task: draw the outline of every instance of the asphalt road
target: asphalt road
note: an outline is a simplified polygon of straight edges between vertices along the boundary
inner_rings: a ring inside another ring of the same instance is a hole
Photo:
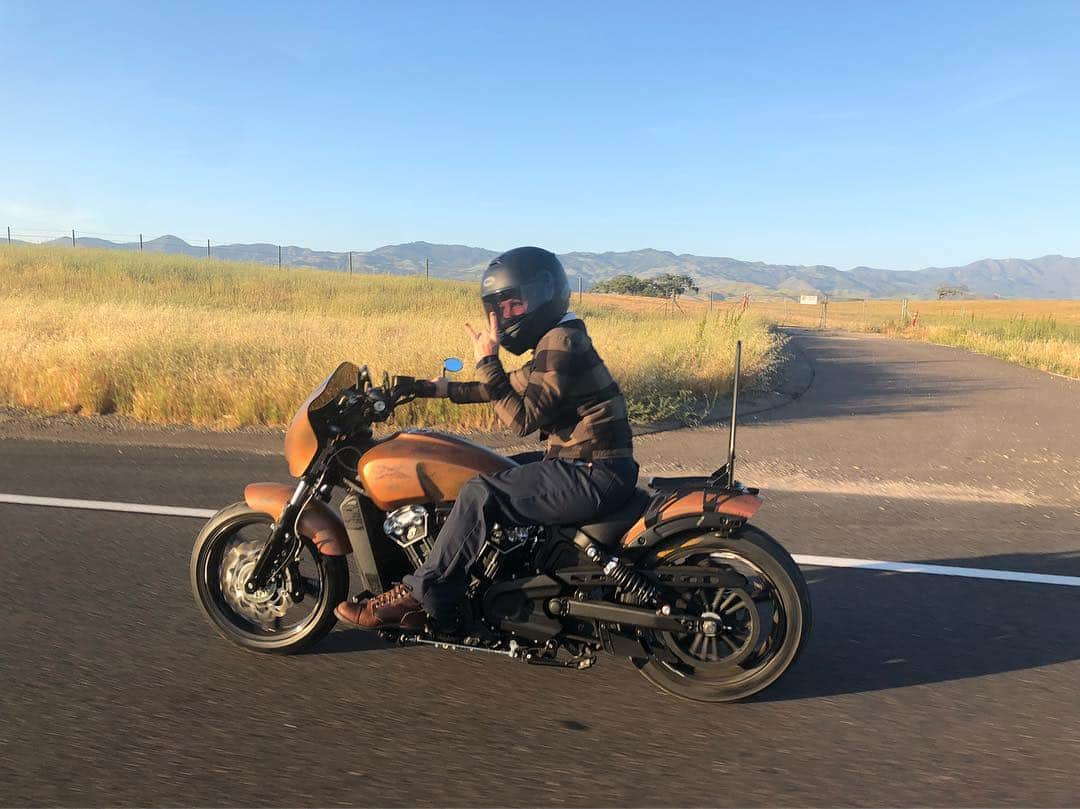
[[[0,625],[0,804],[7,805],[967,805],[1069,805],[1080,801],[1080,588],[823,567],[807,569],[815,611],[815,629],[800,662],[768,692],[747,703],[712,707],[677,701],[654,690],[625,662],[609,658],[585,673],[537,669],[499,659],[422,649],[386,649],[359,630],[337,630],[313,654],[281,659],[248,654],[222,641],[198,613],[189,591],[186,564],[199,520],[0,504],[3,607]],[[762,487],[768,498],[757,522],[797,553],[1080,575],[1080,383],[941,347],[862,337],[805,334],[795,338],[816,374],[809,390],[792,404],[748,419],[740,429],[741,479]],[[257,449],[144,446],[120,437],[13,435],[0,440],[0,492],[211,508],[237,500],[248,480],[287,478],[281,458]],[[652,435],[637,442],[646,470],[711,470],[723,459],[727,434],[720,428]]]

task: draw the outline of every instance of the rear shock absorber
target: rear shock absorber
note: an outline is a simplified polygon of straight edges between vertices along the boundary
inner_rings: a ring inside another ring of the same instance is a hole
[[[658,607],[663,603],[663,597],[661,591],[646,577],[638,571],[624,565],[617,556],[607,554],[605,550],[596,544],[589,544],[585,550],[586,556],[592,561],[602,568],[605,575],[609,577],[620,587],[623,592],[642,603],[652,607]]]

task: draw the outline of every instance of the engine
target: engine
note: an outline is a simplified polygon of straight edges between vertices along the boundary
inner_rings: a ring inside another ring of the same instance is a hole
[[[495,524],[487,541],[481,550],[475,569],[476,574],[482,579],[490,582],[496,580],[501,572],[509,565],[517,565],[521,563],[514,553],[524,548],[536,534],[537,529],[524,527],[505,527]]]
[[[384,522],[384,531],[406,554],[414,567],[418,567],[428,556],[447,512],[440,510],[433,512],[423,505],[410,504],[389,512]],[[495,524],[481,551],[474,570],[477,576],[490,582],[495,580],[507,564],[518,564],[519,560],[514,553],[525,548],[538,533],[537,528],[523,527],[506,527]]]
[[[540,527],[505,526],[494,524],[471,570],[472,578],[471,595],[482,597],[482,611],[490,625],[532,640],[547,640],[558,634],[562,624],[546,614],[543,605],[546,600],[562,592],[563,586],[549,576],[538,575],[529,561],[535,556],[542,532]],[[405,552],[413,566],[418,567],[431,552],[433,543],[449,511],[446,506],[432,507],[411,503],[389,512],[384,521],[384,533]],[[512,580],[509,573],[520,574]]]
[[[431,531],[431,515],[423,505],[410,504],[394,510],[388,513],[383,526],[385,534],[399,545],[409,558],[414,567],[418,567],[431,552],[432,535],[438,531]]]

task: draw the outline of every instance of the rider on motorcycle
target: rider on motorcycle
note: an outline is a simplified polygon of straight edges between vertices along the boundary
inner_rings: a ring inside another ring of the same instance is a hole
[[[465,324],[473,342],[480,382],[454,382],[439,378],[423,385],[417,395],[449,398],[457,404],[493,402],[500,421],[521,437],[539,430],[548,445],[542,460],[475,477],[463,487],[427,559],[413,574],[387,592],[362,602],[343,601],[335,610],[338,619],[372,629],[387,627],[422,628],[430,615],[439,625],[450,625],[467,588],[470,568],[478,556],[492,525],[585,524],[622,505],[634,490],[638,474],[624,397],[592,344],[581,319],[568,311],[570,289],[565,270],[554,253],[535,247],[519,247],[495,257],[483,274],[480,290],[489,325],[477,331]],[[533,357],[520,368],[507,374],[499,358],[499,345],[518,356],[532,349]]]

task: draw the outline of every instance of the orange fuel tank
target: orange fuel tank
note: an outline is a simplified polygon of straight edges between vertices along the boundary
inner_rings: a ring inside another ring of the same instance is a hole
[[[357,472],[359,481],[376,506],[386,511],[411,503],[433,503],[455,500],[464,483],[478,474],[496,472],[517,465],[513,461],[471,441],[444,434],[425,431],[400,431],[375,446],[359,458]]]

